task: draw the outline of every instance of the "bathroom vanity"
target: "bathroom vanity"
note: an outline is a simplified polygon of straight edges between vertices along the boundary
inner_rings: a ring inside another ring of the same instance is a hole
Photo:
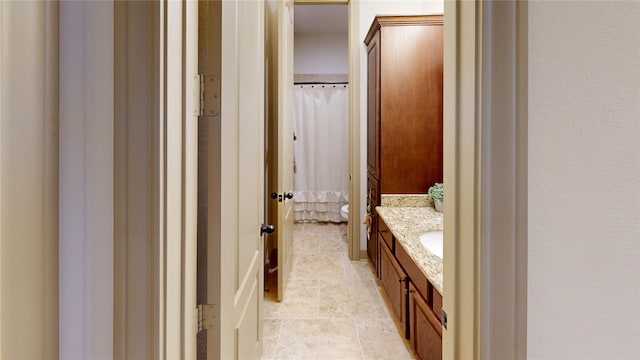
[[[428,231],[442,231],[442,214],[437,212],[431,207],[382,206],[376,208],[379,218],[377,239],[379,258],[378,275],[393,311],[413,349],[418,359],[442,359],[442,327],[441,323],[442,297],[442,273],[443,269],[442,258],[433,253],[421,242],[420,237]]]

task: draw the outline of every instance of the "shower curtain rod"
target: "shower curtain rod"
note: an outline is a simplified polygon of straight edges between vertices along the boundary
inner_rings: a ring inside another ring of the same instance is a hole
[[[348,82],[294,82],[294,85],[348,85]]]

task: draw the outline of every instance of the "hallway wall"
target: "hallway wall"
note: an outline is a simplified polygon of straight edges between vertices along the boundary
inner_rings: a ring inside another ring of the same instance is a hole
[[[640,60],[640,2],[537,2],[529,2],[529,147],[528,356],[532,359],[568,358],[611,359],[640,359],[640,219]]]

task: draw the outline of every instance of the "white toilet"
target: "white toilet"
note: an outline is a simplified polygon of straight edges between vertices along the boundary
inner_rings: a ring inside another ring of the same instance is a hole
[[[341,216],[346,222],[348,219],[349,206],[348,204],[341,207]]]

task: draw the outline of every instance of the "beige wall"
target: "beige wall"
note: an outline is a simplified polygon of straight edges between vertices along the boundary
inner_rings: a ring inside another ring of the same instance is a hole
[[[529,152],[528,355],[530,359],[570,358],[595,359],[640,359],[640,2],[534,2],[529,2]]]
[[[58,126],[57,77],[58,59],[57,43],[58,11],[54,3],[3,1],[0,5],[0,359],[25,359],[56,358],[58,353],[58,217]]]

